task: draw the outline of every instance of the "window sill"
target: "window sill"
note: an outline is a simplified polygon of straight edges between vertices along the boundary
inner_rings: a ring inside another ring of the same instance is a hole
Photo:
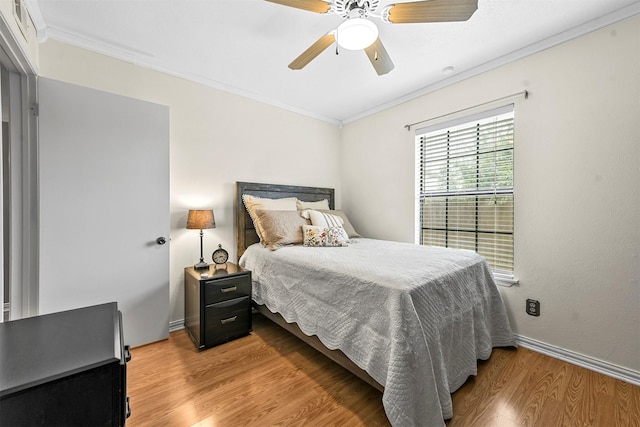
[[[519,283],[519,280],[518,280],[514,278],[509,279],[507,278],[495,278],[496,285],[503,287],[510,287]]]

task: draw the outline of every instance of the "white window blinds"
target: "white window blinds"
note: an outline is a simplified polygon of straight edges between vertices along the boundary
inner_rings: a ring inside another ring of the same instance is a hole
[[[420,244],[472,250],[485,257],[498,279],[513,280],[513,241],[514,219],[513,174],[514,120],[513,105],[494,110],[446,124],[418,130],[416,138],[418,146],[419,159],[418,163],[420,223]]]

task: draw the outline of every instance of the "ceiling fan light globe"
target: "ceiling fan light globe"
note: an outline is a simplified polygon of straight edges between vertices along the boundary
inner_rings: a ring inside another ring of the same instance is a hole
[[[343,22],[337,29],[337,41],[340,46],[341,47],[348,50],[360,50],[368,47],[376,41],[378,37],[378,27],[371,21],[364,18],[351,18]]]

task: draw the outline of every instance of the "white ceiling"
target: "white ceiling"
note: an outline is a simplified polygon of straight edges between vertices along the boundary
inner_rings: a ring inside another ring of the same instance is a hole
[[[418,24],[387,24],[373,18],[380,31],[380,36],[396,68],[382,77],[377,75],[364,52],[341,50],[339,56],[331,46],[302,70],[292,71],[286,66],[321,36],[342,22],[339,16],[317,14],[260,0],[25,0],[42,40],[49,38],[57,39],[255,99],[335,123],[348,122],[417,95],[462,79],[633,15],[640,14],[640,0],[479,0],[478,9],[467,22]],[[452,75],[443,73],[444,67],[455,67]],[[380,0],[381,8],[392,0]]]

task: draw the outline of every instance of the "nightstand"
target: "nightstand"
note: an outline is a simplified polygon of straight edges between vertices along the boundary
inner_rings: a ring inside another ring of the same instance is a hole
[[[217,345],[248,334],[252,331],[251,300],[251,272],[231,263],[227,263],[227,268],[223,270],[211,264],[208,269],[195,270],[193,266],[184,269],[185,279],[185,327],[197,347],[201,349]]]

